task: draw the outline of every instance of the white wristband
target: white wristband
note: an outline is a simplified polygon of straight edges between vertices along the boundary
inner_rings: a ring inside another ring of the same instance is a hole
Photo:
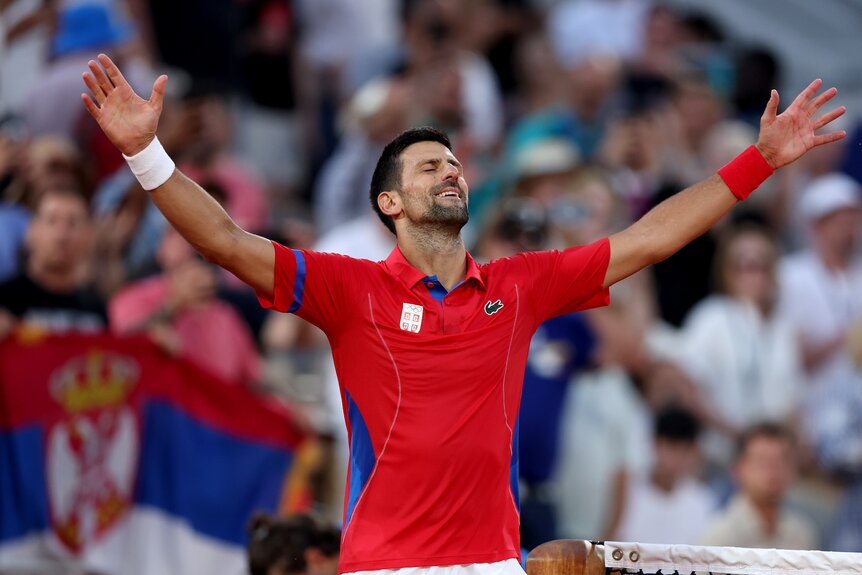
[[[150,191],[164,184],[171,176],[175,169],[175,164],[161,145],[157,137],[154,137],[147,147],[132,156],[123,155],[131,170],[141,185],[146,191]]]

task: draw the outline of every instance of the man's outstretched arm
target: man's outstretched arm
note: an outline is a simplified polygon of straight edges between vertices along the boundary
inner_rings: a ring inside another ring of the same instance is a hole
[[[610,237],[610,260],[604,283],[607,287],[650,265],[662,261],[705,232],[740,201],[720,176],[716,174],[686,189],[661,203],[628,228]],[[814,133],[843,114],[846,108],[841,107],[817,117],[816,112],[838,93],[834,87],[816,96],[821,86],[821,80],[814,80],[792,103],[785,112],[777,115],[779,96],[774,89],[760,122],[760,133],[755,146],[772,171],[792,162],[814,147],[839,140],[846,135],[843,131],[820,135]]]
[[[178,170],[174,170],[170,177],[150,192],[153,201],[177,231],[207,259],[227,269],[261,293],[271,296],[274,283],[274,248],[268,240],[245,231],[235,224],[224,210],[208,193]],[[97,61],[89,61],[89,73],[84,72],[83,79],[91,94],[81,94],[84,104],[111,142],[126,156],[134,156],[149,146],[154,140],[162,107],[167,77],[162,75],[156,80],[149,100],[144,100],[135,93],[115,64],[105,54],[100,54]]]

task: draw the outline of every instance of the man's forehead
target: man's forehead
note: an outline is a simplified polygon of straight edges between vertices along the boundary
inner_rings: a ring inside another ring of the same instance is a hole
[[[457,159],[451,151],[444,144],[434,141],[424,141],[415,143],[405,148],[401,155],[402,159],[413,162],[418,162],[433,159]]]
[[[36,210],[36,216],[46,213],[67,212],[73,212],[77,215],[89,216],[88,207],[85,199],[72,194],[47,192],[39,201]]]

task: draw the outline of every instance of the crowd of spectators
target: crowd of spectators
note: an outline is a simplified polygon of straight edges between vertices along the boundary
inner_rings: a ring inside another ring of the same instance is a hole
[[[62,331],[147,332],[166,352],[187,357],[228,381],[285,397],[331,448],[316,495],[319,511],[331,521],[340,519],[348,452],[339,391],[323,334],[293,316],[268,314],[238,279],[204,262],[162,217],[80,103],[86,61],[102,51],[112,56],[142,96],[160,72],[170,76],[158,137],[182,170],[214,197],[242,227],[288,245],[380,260],[394,247],[394,236],[376,219],[367,200],[371,174],[384,143],[411,125],[431,125],[448,131],[470,186],[470,221],[463,234],[477,260],[592,242],[622,229],[662,200],[711,174],[756,140],[761,110],[780,79],[781,63],[766,47],[741,44],[706,15],[644,0],[0,0],[0,282],[0,336],[23,325]],[[850,138],[814,151],[768,180],[754,196],[675,256],[612,287],[611,307],[553,319],[539,329],[531,346],[521,412],[522,539],[526,549],[553,538],[619,538],[645,542],[783,546],[862,551],[862,197],[855,114],[849,110]],[[262,522],[252,529],[252,540],[276,525]]]

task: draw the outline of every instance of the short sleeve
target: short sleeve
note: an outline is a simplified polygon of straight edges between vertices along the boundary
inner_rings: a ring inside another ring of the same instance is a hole
[[[264,308],[282,312],[293,313],[327,332],[338,323],[339,316],[352,307],[351,293],[346,280],[352,272],[352,264],[359,261],[342,255],[316,252],[288,248],[274,241],[275,254],[274,287],[271,299],[261,292],[257,293],[258,300]]]
[[[587,309],[608,305],[610,301],[609,290],[603,286],[609,263],[610,253],[610,245],[608,239],[602,239],[592,244],[574,247],[559,251],[534,252],[521,254],[527,263],[531,298],[540,322],[552,317]]]

